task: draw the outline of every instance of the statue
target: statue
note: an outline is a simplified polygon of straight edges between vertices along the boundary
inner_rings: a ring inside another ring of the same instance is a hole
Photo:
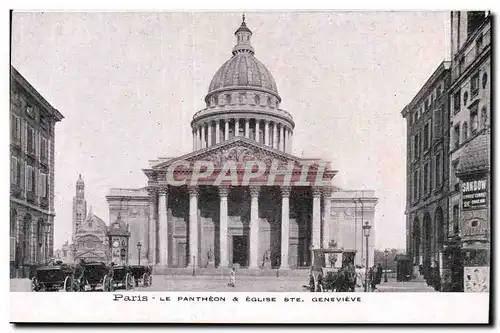
[[[208,261],[207,267],[211,268],[215,267],[214,254],[212,248],[210,247],[207,253],[207,257]]]

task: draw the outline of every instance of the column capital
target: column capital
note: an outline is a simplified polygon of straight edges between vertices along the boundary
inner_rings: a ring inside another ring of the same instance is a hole
[[[289,186],[281,186],[280,189],[282,197],[289,197],[291,192],[291,187]]]
[[[333,191],[333,187],[323,187],[325,188],[321,188],[321,190],[322,194],[325,199],[328,198],[332,195]]]
[[[230,191],[230,187],[228,186],[219,186],[218,189],[220,198],[221,197],[227,197]]]
[[[158,185],[157,191],[159,195],[167,195],[168,193],[168,186],[166,185],[160,185],[159,187]]]
[[[255,186],[256,185],[252,186],[249,186],[249,192],[251,197],[258,197],[260,192],[260,186]]]
[[[320,187],[312,187],[312,193],[313,197],[321,197],[322,192]]]
[[[190,196],[198,196],[199,192],[199,190],[198,186],[188,186],[188,192]]]
[[[147,191],[151,201],[152,197],[154,199],[158,191],[158,187],[156,186],[149,186],[148,188],[147,186]]]

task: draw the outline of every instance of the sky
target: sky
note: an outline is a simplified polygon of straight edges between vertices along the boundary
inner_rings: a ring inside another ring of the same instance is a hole
[[[72,200],[78,175],[82,174],[86,188],[86,199],[93,212],[109,223],[109,212],[105,197],[110,188],[145,187],[147,180],[141,169],[148,167],[148,161],[161,156],[178,156],[192,151],[191,119],[194,113],[204,108],[204,98],[213,75],[230,57],[235,41],[234,32],[241,23],[241,12],[34,12],[13,12],[11,64],[66,118],[56,125],[55,188],[55,248],[71,239],[72,219]],[[295,122],[293,155],[327,159],[338,172],[333,185],[348,189],[374,189],[378,200],[375,219],[376,248],[405,248],[406,138],[406,125],[401,112],[441,62],[448,57],[449,12],[258,12],[246,11],[246,24],[253,32],[252,43],[256,56],[273,74],[282,100],[281,107],[291,113]]]

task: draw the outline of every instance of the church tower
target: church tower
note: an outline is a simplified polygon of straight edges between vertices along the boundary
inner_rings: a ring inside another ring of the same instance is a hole
[[[85,198],[85,185],[81,175],[81,173],[76,183],[76,194],[73,200],[73,220],[72,237],[74,242],[75,236],[81,226],[87,215],[87,204]]]

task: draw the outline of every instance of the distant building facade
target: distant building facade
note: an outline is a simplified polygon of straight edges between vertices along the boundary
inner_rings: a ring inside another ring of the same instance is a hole
[[[43,262],[53,254],[54,223],[54,180],[55,176],[54,159],[55,125],[64,118],[62,114],[48,103],[36,90],[15,68],[10,66],[10,161],[11,165],[10,174],[10,277],[26,277],[31,266]]]
[[[402,111],[402,115],[407,121],[407,156],[406,165],[407,175],[406,208],[407,252],[412,261],[415,275],[420,273],[419,267],[423,267],[423,274],[426,278],[430,272],[431,265],[441,262],[447,228],[448,214],[448,158],[449,136],[449,104],[447,92],[450,85],[450,62],[444,61],[438,67],[413,99]]]
[[[107,233],[107,226],[105,222],[93,213],[91,208],[87,211],[87,203],[85,199],[85,184],[80,174],[76,184],[76,194],[73,200],[73,221],[72,228],[73,232],[72,241],[72,255],[73,259],[83,258],[88,261],[104,261],[108,260],[109,247]]]
[[[490,235],[490,206],[489,202],[490,184],[489,169],[490,165],[491,89],[492,76],[491,67],[492,30],[490,13],[483,11],[453,11],[451,15],[451,83],[449,94],[451,107],[450,118],[451,138],[449,150],[450,158],[450,178],[449,189],[450,193],[448,242],[447,246],[448,267],[451,278],[452,289],[458,291],[483,291],[488,288]]]

